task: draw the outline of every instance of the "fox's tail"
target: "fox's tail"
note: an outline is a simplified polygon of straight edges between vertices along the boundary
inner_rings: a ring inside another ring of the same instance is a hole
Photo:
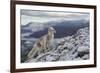
[[[27,57],[30,58],[34,57],[36,55],[37,51],[34,47],[33,47],[29,53],[28,53]]]

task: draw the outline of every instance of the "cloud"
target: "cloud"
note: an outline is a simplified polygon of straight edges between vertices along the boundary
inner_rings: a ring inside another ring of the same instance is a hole
[[[20,23],[25,24],[27,22],[38,22],[42,23],[52,21],[66,20],[77,20],[84,19],[89,20],[89,15],[90,17],[89,13],[85,13],[73,12],[69,12],[65,11],[67,12],[55,11],[43,11],[29,10],[21,10],[21,18],[22,22]]]
[[[65,18],[69,17],[82,16],[88,16],[89,14],[88,13],[84,13],[72,12],[66,12],[68,11],[64,12],[56,11],[57,12],[53,11],[43,11],[29,10],[21,10],[21,14],[23,15],[34,16],[38,16],[42,17],[40,16],[45,17],[56,17],[54,18],[59,17],[67,17]]]

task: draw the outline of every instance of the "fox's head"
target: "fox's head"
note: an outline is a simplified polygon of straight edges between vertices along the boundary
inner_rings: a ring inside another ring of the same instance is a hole
[[[53,27],[49,27],[48,30],[48,32],[56,33],[56,31]]]

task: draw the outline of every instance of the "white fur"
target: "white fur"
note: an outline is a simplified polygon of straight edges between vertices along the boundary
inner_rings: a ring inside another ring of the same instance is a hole
[[[33,47],[29,53],[28,54],[28,58],[31,58],[35,56],[35,54],[39,54],[38,55],[43,51],[46,52],[47,49],[48,51],[50,47],[54,38],[54,33],[56,32],[54,28],[53,27],[49,27],[48,29],[48,33],[45,35],[39,38],[35,43]]]

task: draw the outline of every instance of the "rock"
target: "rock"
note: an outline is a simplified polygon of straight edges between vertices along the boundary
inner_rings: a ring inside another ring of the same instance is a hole
[[[73,44],[69,42],[69,44],[67,41],[64,45],[64,48],[66,48],[70,50],[74,48],[74,44]]]
[[[47,56],[46,57],[46,61],[56,61],[58,57],[59,56],[53,56],[49,55]]]
[[[76,53],[72,54],[73,60],[78,56],[78,52],[74,52]]]
[[[89,52],[89,47],[85,46],[81,46],[76,50],[79,52]]]
[[[82,58],[78,57],[73,60],[82,60]]]
[[[89,59],[89,55],[87,54],[83,56],[82,59],[87,60],[85,59]]]

